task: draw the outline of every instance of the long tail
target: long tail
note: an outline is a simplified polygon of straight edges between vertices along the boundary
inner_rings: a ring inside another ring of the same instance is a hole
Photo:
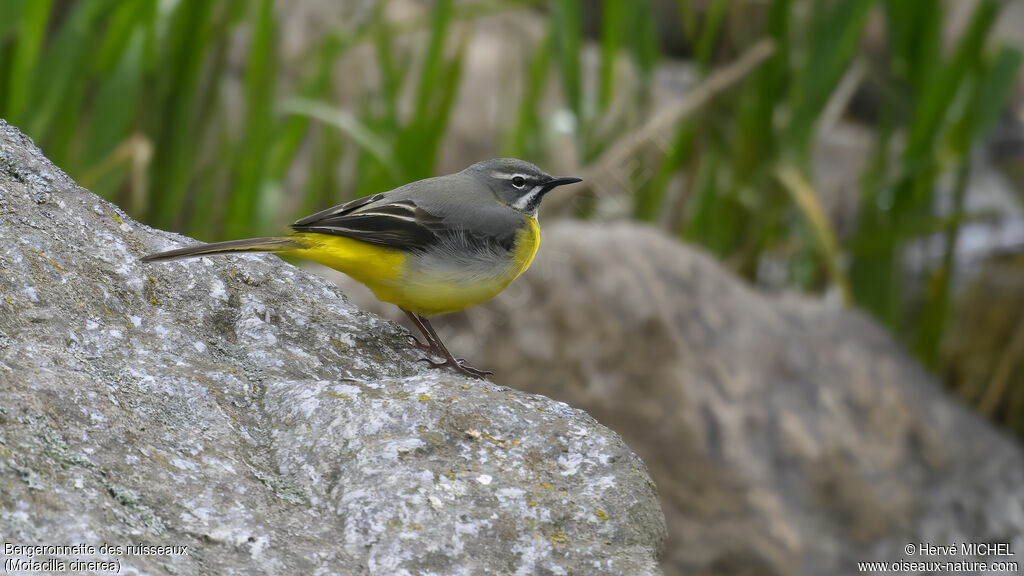
[[[214,254],[237,252],[280,252],[303,247],[303,245],[292,238],[284,237],[264,237],[220,242],[187,247],[148,255],[140,259],[145,262],[161,261]]]

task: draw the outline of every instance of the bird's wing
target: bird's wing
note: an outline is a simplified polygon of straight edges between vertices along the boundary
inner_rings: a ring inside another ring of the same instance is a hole
[[[432,214],[410,198],[394,197],[386,193],[382,193],[357,199],[303,218],[291,226],[297,232],[313,232],[343,236],[378,245],[413,251],[422,251],[436,243],[445,232],[443,218]]]

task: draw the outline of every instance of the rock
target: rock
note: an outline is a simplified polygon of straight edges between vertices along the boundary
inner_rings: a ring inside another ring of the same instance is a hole
[[[645,466],[616,435],[582,412],[551,400],[423,367],[399,327],[356,309],[328,282],[263,254],[142,265],[140,255],[190,241],[132,222],[121,210],[78,187],[16,130],[0,120],[0,532],[11,545],[84,545],[92,548],[56,552],[60,562],[116,560],[119,574],[661,574],[656,560],[665,538],[664,520]],[[138,545],[188,547],[165,550],[128,549]],[[10,555],[26,561],[33,550],[19,549]]]
[[[751,290],[702,253],[645,228],[627,224],[544,223],[541,249],[531,270],[492,303],[436,323],[453,350],[495,370],[499,383],[553,396],[585,410],[620,433],[648,464],[659,488],[669,527],[665,574],[729,575],[852,574],[858,561],[950,560],[903,553],[907,543],[959,544],[966,542],[1008,542],[1019,561],[1024,547],[1024,460],[1021,447],[948,396],[882,329],[858,312],[837,310],[818,301],[796,297],[772,298]]]

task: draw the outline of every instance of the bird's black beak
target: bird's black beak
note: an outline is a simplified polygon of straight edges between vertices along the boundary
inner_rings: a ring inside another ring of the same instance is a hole
[[[555,177],[548,181],[545,185],[545,190],[550,190],[554,188],[559,186],[571,184],[580,182],[583,180],[581,178],[573,177]]]

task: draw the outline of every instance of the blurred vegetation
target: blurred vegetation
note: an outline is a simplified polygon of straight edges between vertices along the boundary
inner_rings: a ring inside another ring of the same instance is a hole
[[[316,39],[285,71],[281,56],[281,34],[273,0],[76,0],[3,0],[0,4],[0,115],[32,136],[49,156],[83,185],[117,202],[145,223],[210,240],[275,232],[283,205],[297,208],[292,216],[433,174],[453,112],[472,32],[463,22],[494,13],[528,9],[546,16],[547,30],[528,56],[519,100],[500,138],[501,153],[542,161],[551,146],[543,100],[555,83],[572,121],[578,163],[592,172],[618,143],[651,117],[651,94],[658,65],[670,58],[659,39],[659,4],[652,0],[588,2],[579,0],[458,2],[435,0],[424,16],[400,22],[388,16],[388,2],[370,3],[366,17]],[[924,364],[939,371],[954,298],[951,282],[954,249],[962,224],[975,216],[963,210],[972,154],[995,124],[1017,82],[1021,53],[987,41],[1004,4],[996,0],[978,0],[963,33],[949,43],[943,37],[950,9],[942,0],[709,0],[697,3],[679,0],[673,4],[686,53],[701,78],[709,78],[759,41],[771,48],[737,82],[667,128],[673,134],[667,146],[628,149],[645,170],[631,170],[622,188],[631,190],[631,214],[709,249],[747,279],[756,280],[766,261],[784,269],[785,284],[815,293],[833,290],[847,302],[863,307],[892,329]],[[861,181],[853,230],[840,234],[831,223],[813,186],[812,155],[818,129],[844,111],[858,90],[877,95],[877,114],[868,121],[875,142]],[[359,46],[372,48],[379,83],[346,107],[335,105],[335,64]],[[943,256],[926,271],[922,289],[909,285],[903,256],[909,244],[939,235]],[[1024,381],[1011,386],[998,383],[997,392],[973,391],[990,413],[1024,415]],[[864,31],[872,16],[880,20],[885,39],[878,54],[865,53]],[[307,156],[303,190],[286,190],[285,178],[301,153]],[[940,214],[934,209],[941,181],[951,179],[954,187],[951,211]],[[638,114],[612,117],[609,112],[620,93],[627,92]],[[247,34],[243,64],[237,66],[232,39],[240,30]],[[637,76],[635,84],[616,82],[624,54]],[[599,56],[593,72],[584,65],[585,45],[592,40]],[[224,94],[227,76],[238,76],[241,94]],[[591,217],[594,206],[577,202],[577,216]],[[302,202],[284,203],[285,195],[302,195]],[[683,196],[670,191],[682,180]],[[341,182],[338,166],[350,167]]]

